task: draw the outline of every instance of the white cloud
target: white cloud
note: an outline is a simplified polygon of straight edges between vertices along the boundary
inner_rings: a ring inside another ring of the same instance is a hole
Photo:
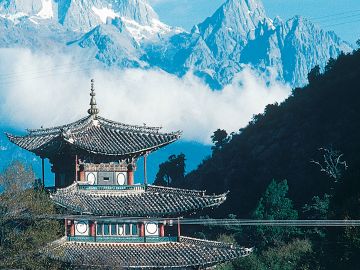
[[[262,112],[266,104],[282,101],[289,95],[291,89],[278,83],[273,83],[268,87],[266,82],[247,69],[237,75],[233,83],[227,86],[221,91],[213,91],[195,76],[188,74],[182,79],[158,70],[149,70],[129,69],[121,71],[106,71],[98,69],[90,71],[85,71],[77,65],[71,66],[71,59],[61,56],[50,56],[34,54],[27,50],[0,49],[0,105],[0,114],[2,122],[23,129],[43,126],[47,127],[74,121],[87,114],[89,99],[90,78],[95,78],[96,97],[101,116],[122,122],[133,124],[162,125],[167,131],[183,130],[184,139],[208,143],[212,132],[218,128],[223,128],[230,132],[245,126],[254,114]]]

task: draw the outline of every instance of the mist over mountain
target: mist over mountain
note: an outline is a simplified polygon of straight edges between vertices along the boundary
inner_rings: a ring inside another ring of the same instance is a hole
[[[264,113],[254,116],[252,121],[247,126],[231,136],[228,142],[214,150],[212,156],[204,161],[198,168],[186,176],[182,184],[189,188],[202,189],[212,192],[231,190],[229,197],[218,213],[222,215],[232,213],[244,218],[249,218],[254,210],[259,199],[273,179],[280,181],[286,179],[289,185],[289,196],[297,206],[302,206],[314,196],[332,192],[337,188],[340,196],[345,200],[351,201],[347,195],[353,192],[359,193],[359,181],[360,169],[359,171],[360,158],[358,154],[360,147],[357,139],[360,132],[359,120],[360,114],[359,83],[360,69],[360,49],[351,54],[342,55],[335,61],[329,62],[324,73],[315,75],[307,86],[295,89],[290,97],[281,104],[273,104],[267,106]],[[344,174],[344,180],[339,183],[321,170],[314,160],[322,162],[325,156],[323,152],[324,148],[338,151],[345,160],[349,167]]]
[[[10,48],[12,53],[3,51],[0,55],[3,65],[0,69],[5,74],[12,72],[19,72],[26,75],[24,80],[43,74],[51,75],[47,69],[54,70],[62,65],[71,69],[72,63],[75,71],[85,68],[92,68],[116,71],[132,68],[140,70],[160,70],[159,74],[150,74],[132,85],[119,72],[121,80],[110,86],[117,91],[126,91],[116,85],[127,85],[133,94],[132,100],[128,92],[128,103],[137,99],[137,93],[146,94],[138,89],[145,87],[140,82],[146,81],[146,89],[153,92],[149,95],[153,96],[166,90],[169,96],[165,99],[171,108],[170,112],[158,112],[162,115],[175,114],[177,121],[164,122],[171,128],[185,129],[187,137],[203,143],[214,128],[220,127],[233,131],[246,124],[254,113],[259,113],[267,103],[283,100],[288,91],[280,85],[284,83],[294,86],[304,85],[307,81],[307,73],[317,64],[323,67],[331,57],[336,58],[342,51],[347,52],[353,49],[333,32],[326,32],[307,19],[297,16],[287,21],[282,21],[279,17],[272,20],[268,16],[260,0],[228,0],[211,16],[193,27],[190,33],[180,28],[164,24],[146,0],[86,0],[82,1],[68,0],[0,0],[0,48]],[[2,91],[3,108],[13,108],[22,104],[24,111],[19,116],[23,118],[30,113],[25,111],[36,104],[47,108],[47,104],[40,105],[39,100],[17,100],[26,91],[35,95],[49,95],[48,80],[43,80],[41,87],[32,81],[31,85],[24,81],[14,87],[11,80],[21,78],[12,75],[4,79],[5,87]],[[73,88],[86,89],[85,83],[90,74],[77,74],[70,80],[60,74],[57,79],[50,78],[53,92],[61,92],[65,99],[70,95],[74,99]],[[121,117],[120,121],[134,121],[135,114],[142,118],[139,108],[130,108],[134,112],[129,114],[129,107],[121,106],[112,116]],[[23,156],[17,153],[3,140],[0,145],[2,157],[9,161]],[[221,95],[207,91],[206,86],[185,77],[190,73],[194,73],[213,89],[223,89]],[[170,95],[183,98],[185,108],[173,109],[176,105]],[[200,115],[199,119],[193,117],[185,128],[181,118],[186,120],[189,113]],[[20,127],[18,119],[13,114],[7,125]],[[155,114],[150,120],[157,123],[164,120]],[[105,81],[101,83],[105,94],[110,93],[114,97],[114,92],[108,92]],[[220,113],[211,113],[213,107],[222,108]],[[158,78],[155,84],[148,85],[151,77]],[[29,73],[24,65],[32,66],[33,72]],[[70,84],[64,91],[65,84],[56,83],[66,81]],[[146,108],[150,106],[137,100],[137,103]],[[202,108],[197,106],[200,99],[204,100]],[[159,82],[171,83],[159,88]],[[64,55],[66,60],[59,60],[58,55]],[[24,48],[34,53],[22,53]],[[182,80],[174,80],[172,75],[178,76]],[[260,76],[260,80],[255,80],[253,74]],[[8,55],[18,55],[11,60]],[[10,98],[6,98],[7,93],[12,93]],[[45,55],[50,57],[55,61],[50,61]],[[62,116],[56,116],[57,122]],[[45,120],[41,124],[50,124]],[[48,117],[54,121],[53,115]],[[269,80],[269,85],[263,84]]]
[[[326,32],[307,19],[297,16],[287,21],[282,21],[279,17],[272,20],[267,16],[261,1],[255,0],[228,0],[210,17],[192,28],[190,33],[178,27],[169,26],[161,22],[155,12],[146,0],[88,0],[84,1],[64,0],[0,0],[0,47],[25,47],[35,51],[39,50],[51,52],[55,50],[91,59],[95,58],[107,67],[128,68],[147,68],[156,67],[181,77],[189,71],[202,78],[213,88],[221,88],[232,82],[235,75],[246,67],[250,67],[271,80],[275,79],[293,86],[303,86],[307,81],[307,74],[316,64],[323,68],[330,58],[336,58],[342,51],[347,52],[352,50],[351,45],[341,40],[334,32]]]

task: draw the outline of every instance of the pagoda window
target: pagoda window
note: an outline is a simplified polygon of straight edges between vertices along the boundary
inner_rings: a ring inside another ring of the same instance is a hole
[[[124,224],[118,224],[118,235],[120,236],[124,236],[124,232],[125,232],[124,228]]]
[[[97,235],[103,235],[103,224],[99,223],[97,225]]]
[[[131,235],[131,224],[125,224],[125,234],[127,235]]]
[[[104,224],[103,227],[103,235],[110,235],[110,229],[109,226],[110,228],[109,224]]]
[[[138,236],[138,231],[137,224],[133,224],[125,223],[127,224],[119,223],[120,224],[112,223],[98,223],[97,226],[97,235],[102,236]]]
[[[138,231],[137,224],[131,224],[132,230],[132,234],[133,236],[137,236],[138,235]]]
[[[117,225],[116,224],[112,224],[110,225],[111,229],[111,235],[117,235]]]

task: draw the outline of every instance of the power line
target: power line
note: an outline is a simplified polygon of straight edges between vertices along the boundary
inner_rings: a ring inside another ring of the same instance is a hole
[[[360,19],[356,20],[350,21],[339,23],[328,25],[324,25],[324,27],[329,27],[341,25],[346,24],[358,22],[360,22]]]
[[[169,218],[149,218],[127,217],[97,216],[87,215],[21,215],[15,218],[22,219],[46,219],[61,220],[65,219],[80,220],[96,220],[97,222],[132,223],[142,221],[164,222],[168,225],[174,225],[179,223],[185,225],[196,225],[219,226],[268,226],[291,227],[356,227],[360,226],[360,220],[266,220],[244,219],[212,219],[190,218],[173,219]]]
[[[360,10],[360,9],[356,9],[358,10],[351,10],[338,13],[334,13],[322,16],[316,17],[311,17],[308,19],[315,20],[320,20],[324,18],[335,17],[340,15],[349,14],[356,12],[359,12]]]
[[[334,21],[338,21],[351,18],[355,18],[360,16],[360,13],[351,15],[347,16],[344,16],[336,18],[329,18],[321,20],[315,20],[314,22],[318,23],[322,23]]]
[[[83,61],[59,65],[52,66],[52,68],[50,69],[42,69],[35,71],[34,69],[21,72],[16,72],[6,73],[0,74],[0,79],[3,79],[9,77],[15,77],[29,74],[31,75],[53,71],[61,69],[63,69],[70,66],[71,67],[83,66],[84,64],[94,62],[97,60],[93,59],[89,59],[85,61]]]
[[[37,79],[47,77],[56,76],[60,74],[64,74],[75,73],[84,71],[88,71],[92,69],[91,67],[88,67],[86,68],[74,70],[69,70],[62,72],[55,73],[43,75],[38,76],[34,77],[20,79],[18,80],[12,80],[0,82],[0,86],[3,85],[9,85],[16,84],[20,82]]]

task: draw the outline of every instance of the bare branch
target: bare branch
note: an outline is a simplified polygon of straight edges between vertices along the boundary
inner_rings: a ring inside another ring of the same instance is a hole
[[[309,162],[316,164],[320,167],[320,171],[325,173],[332,178],[337,182],[341,179],[344,171],[347,170],[348,166],[346,162],[346,161],[341,160],[343,156],[343,154],[339,151],[335,150],[331,148],[330,149],[324,148],[319,148],[318,150],[325,153],[323,155],[323,162],[312,160]]]

